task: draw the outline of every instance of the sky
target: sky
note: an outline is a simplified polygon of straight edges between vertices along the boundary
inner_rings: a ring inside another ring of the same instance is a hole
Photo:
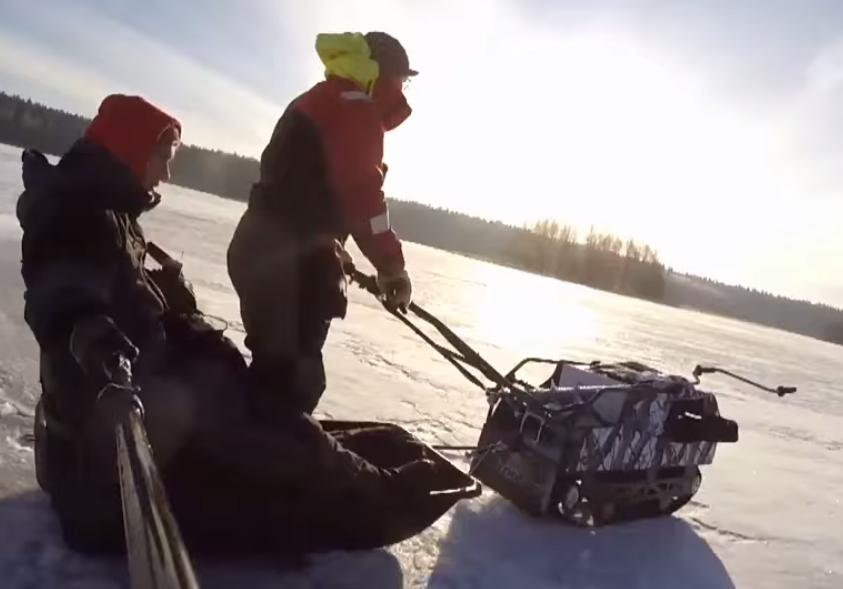
[[[323,77],[313,46],[317,32],[385,30],[402,40],[419,75],[406,92],[415,112],[407,122],[387,136],[385,159],[390,166],[386,194],[520,225],[549,217],[575,226],[583,236],[591,226],[651,244],[668,265],[678,270],[843,307],[843,230],[843,3],[832,0],[642,0],[581,2],[570,0],[143,0],[0,0],[0,89],[90,117],[104,95],[114,92],[140,93],[182,119],[185,142],[258,156],[287,103]]]

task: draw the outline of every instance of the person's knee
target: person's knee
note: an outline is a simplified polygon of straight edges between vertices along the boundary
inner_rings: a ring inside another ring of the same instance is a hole
[[[326,377],[321,356],[318,357],[306,357],[301,359],[298,364],[296,384],[297,395],[304,410],[308,413],[313,413],[326,388]]]
[[[148,437],[156,455],[156,459],[162,465],[169,463],[187,443],[201,421],[200,414],[208,409],[202,407],[202,392],[194,389],[185,380],[169,375],[157,375],[145,381],[140,396],[144,409]]]
[[[326,378],[321,355],[298,357],[264,355],[256,352],[249,368],[249,381],[252,397],[264,412],[269,405],[279,410],[312,413],[319,401],[326,387]]]

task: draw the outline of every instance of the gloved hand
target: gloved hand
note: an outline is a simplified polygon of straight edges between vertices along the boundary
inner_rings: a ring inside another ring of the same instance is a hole
[[[38,187],[49,175],[53,167],[43,153],[33,149],[27,149],[22,152],[22,178],[24,187],[28,190]]]
[[[79,320],[74,327],[70,339],[70,352],[83,371],[90,377],[107,382],[116,382],[122,386],[124,378],[123,372],[129,369],[125,366],[121,366],[121,358],[125,359],[132,363],[137,359],[139,351],[126,336],[114,323],[112,319],[104,315],[96,315]]]
[[[403,270],[396,274],[379,273],[377,277],[377,284],[388,305],[397,308],[403,312],[406,313],[409,306],[412,301],[412,286],[410,278],[407,271]]]

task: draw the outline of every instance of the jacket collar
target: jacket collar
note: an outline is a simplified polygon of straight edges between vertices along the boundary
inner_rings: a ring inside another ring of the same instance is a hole
[[[109,209],[136,217],[158,205],[162,199],[156,191],[147,191],[128,167],[110,154],[107,150],[85,139],[79,139],[62,158],[58,165],[61,178],[62,190],[76,195],[81,204],[96,208]]]

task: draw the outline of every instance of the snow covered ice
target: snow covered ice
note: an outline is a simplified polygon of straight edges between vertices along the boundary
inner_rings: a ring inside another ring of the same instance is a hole
[[[420,303],[444,320],[500,369],[508,369],[526,355],[612,360],[635,359],[670,372],[686,374],[698,363],[722,365],[768,382],[797,385],[800,392],[783,400],[717,377],[707,378],[702,389],[717,392],[722,414],[740,423],[741,442],[721,445],[713,465],[704,468],[701,492],[677,516],[590,531],[530,519],[487,489],[481,498],[461,503],[424,533],[387,550],[321,555],[296,568],[285,562],[196,562],[202,587],[430,587],[711,588],[843,588],[843,387],[839,382],[843,347],[740,322],[651,304],[512,270],[407,243],[406,253]],[[37,348],[23,321],[19,256],[20,231],[13,212],[20,187],[19,149],[0,145],[0,587],[122,587],[128,584],[123,561],[81,558],[65,549],[47,499],[35,483],[30,433],[33,408],[38,395]],[[352,287],[349,318],[335,324],[326,353],[330,385],[320,409],[327,417],[393,420],[430,442],[474,444],[486,413],[485,398],[413,334],[388,315],[366,294]],[[177,187],[165,187],[163,204],[144,221],[148,236],[182,259],[206,311],[230,323],[229,335],[242,344],[237,305],[224,266],[225,248],[244,205]]]

